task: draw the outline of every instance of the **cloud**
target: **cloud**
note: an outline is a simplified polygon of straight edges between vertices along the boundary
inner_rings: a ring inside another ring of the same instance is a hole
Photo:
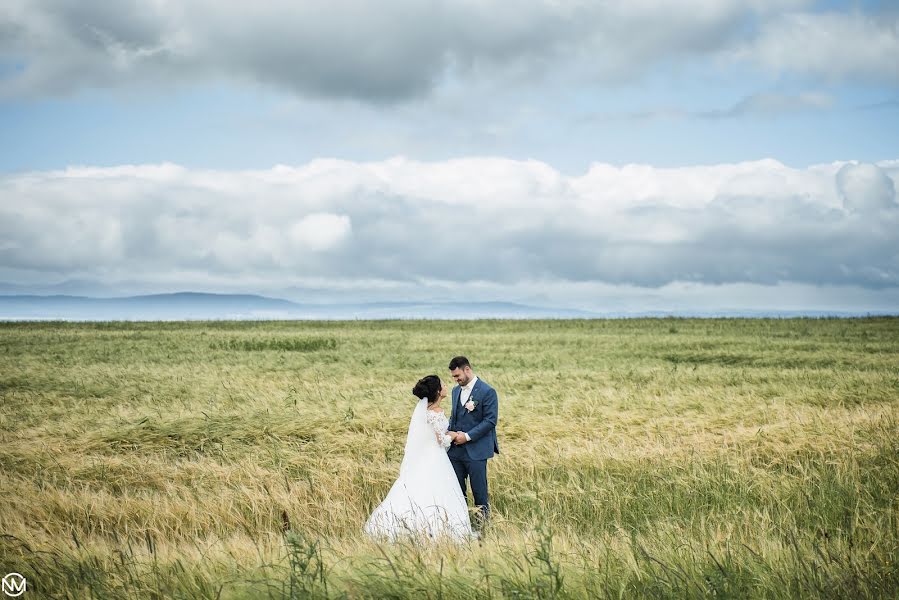
[[[774,117],[785,114],[809,111],[825,110],[831,108],[834,102],[832,97],[826,94],[815,92],[804,92],[799,94],[759,93],[747,96],[728,108],[722,109],[695,111],[678,108],[661,108],[621,113],[607,113],[588,115],[579,121],[584,122],[627,120],[638,121],[668,119],[719,119],[738,118],[747,116],[762,117]]]
[[[769,116],[809,110],[820,110],[830,108],[833,104],[832,98],[825,94],[810,92],[806,92],[794,95],[771,93],[760,93],[746,97],[727,110],[723,111],[710,111],[696,115],[705,118],[718,118],[737,117],[749,115],[764,116]]]
[[[810,75],[831,81],[846,80],[881,82],[896,85],[899,81],[899,61],[894,60],[899,53],[899,11],[885,11],[868,14],[855,10],[848,13],[788,13],[765,22],[757,36],[737,48],[731,57],[737,60],[748,60],[778,72],[792,72]]]
[[[899,45],[894,14],[835,13],[821,14],[800,12],[807,0],[620,0],[609,2],[583,2],[579,0],[486,0],[475,2],[460,0],[386,0],[374,3],[363,0],[275,0],[255,4],[213,2],[209,0],[121,0],[114,11],[98,0],[9,0],[0,21],[0,64],[15,65],[0,81],[0,94],[8,96],[40,96],[72,93],[82,89],[141,85],[154,89],[211,80],[259,83],[305,97],[346,98],[379,104],[421,97],[450,81],[494,81],[501,86],[566,77],[578,83],[635,81],[655,67],[697,63],[706,68],[717,59],[726,67],[735,62],[840,79],[861,76],[888,82],[897,81],[896,50]]]
[[[881,111],[894,110],[899,108],[899,98],[893,98],[874,103],[870,103],[862,105],[856,106],[854,110],[863,111]]]
[[[655,287],[676,283],[773,285],[784,282],[806,285],[835,285],[877,289],[899,285],[899,208],[895,201],[895,179],[899,174],[899,160],[873,164],[840,163],[793,170],[773,160],[671,169],[640,165],[613,166],[597,163],[581,176],[567,177],[543,163],[483,157],[426,163],[398,158],[372,164],[320,159],[297,167],[280,166],[262,171],[195,171],[169,164],[107,168],[80,168],[0,177],[0,235],[0,269],[29,280],[44,279],[191,281],[199,277],[235,284],[251,280],[269,286],[312,280],[336,282],[370,280],[407,284],[432,280],[455,282],[483,281],[509,287],[527,281],[560,281]]]
[[[296,244],[314,251],[325,251],[333,248],[345,240],[351,231],[350,219],[344,215],[337,215],[326,213],[317,213],[306,216],[291,227],[289,231],[289,236]]]
[[[837,172],[836,179],[837,187],[843,200],[843,204],[846,210],[858,213],[869,213],[879,211],[893,211],[899,208],[895,201],[896,195],[894,181],[875,165],[867,164],[846,164]]]

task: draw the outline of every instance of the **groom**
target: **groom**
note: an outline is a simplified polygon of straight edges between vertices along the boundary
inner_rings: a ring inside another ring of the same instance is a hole
[[[485,525],[489,518],[489,508],[487,478],[487,460],[493,457],[494,453],[499,453],[495,428],[498,420],[498,401],[496,391],[489,385],[475,375],[467,358],[463,356],[457,356],[450,361],[449,368],[452,376],[458,385],[452,389],[452,412],[448,430],[455,432],[454,442],[448,450],[448,455],[464,495],[466,495],[466,476],[470,482],[475,504],[480,509],[481,525]]]

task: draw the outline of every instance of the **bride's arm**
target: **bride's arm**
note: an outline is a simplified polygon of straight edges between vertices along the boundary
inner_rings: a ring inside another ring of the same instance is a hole
[[[427,420],[435,434],[435,437],[438,444],[444,448],[448,448],[452,442],[452,438],[446,434],[440,421],[436,416],[429,415]]]

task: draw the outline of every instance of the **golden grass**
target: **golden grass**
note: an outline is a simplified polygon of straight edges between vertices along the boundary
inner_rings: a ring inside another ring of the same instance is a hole
[[[632,597],[897,597],[899,585],[899,318],[847,320],[711,320],[400,322],[33,323],[0,325],[0,486],[0,568],[25,574],[35,597],[331,598]],[[494,522],[483,543],[458,547],[381,546],[361,536],[361,524],[393,483],[401,458],[415,380],[430,372],[445,377],[448,359],[463,352],[500,394],[499,456],[489,466]]]

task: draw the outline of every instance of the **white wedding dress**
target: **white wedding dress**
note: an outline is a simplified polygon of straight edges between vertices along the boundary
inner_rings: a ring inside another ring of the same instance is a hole
[[[399,476],[384,500],[373,512],[364,527],[365,533],[374,538],[394,541],[404,536],[465,541],[473,535],[466,501],[446,452],[452,440],[447,434],[448,420],[444,413],[427,410],[427,399],[421,399],[413,412]]]

